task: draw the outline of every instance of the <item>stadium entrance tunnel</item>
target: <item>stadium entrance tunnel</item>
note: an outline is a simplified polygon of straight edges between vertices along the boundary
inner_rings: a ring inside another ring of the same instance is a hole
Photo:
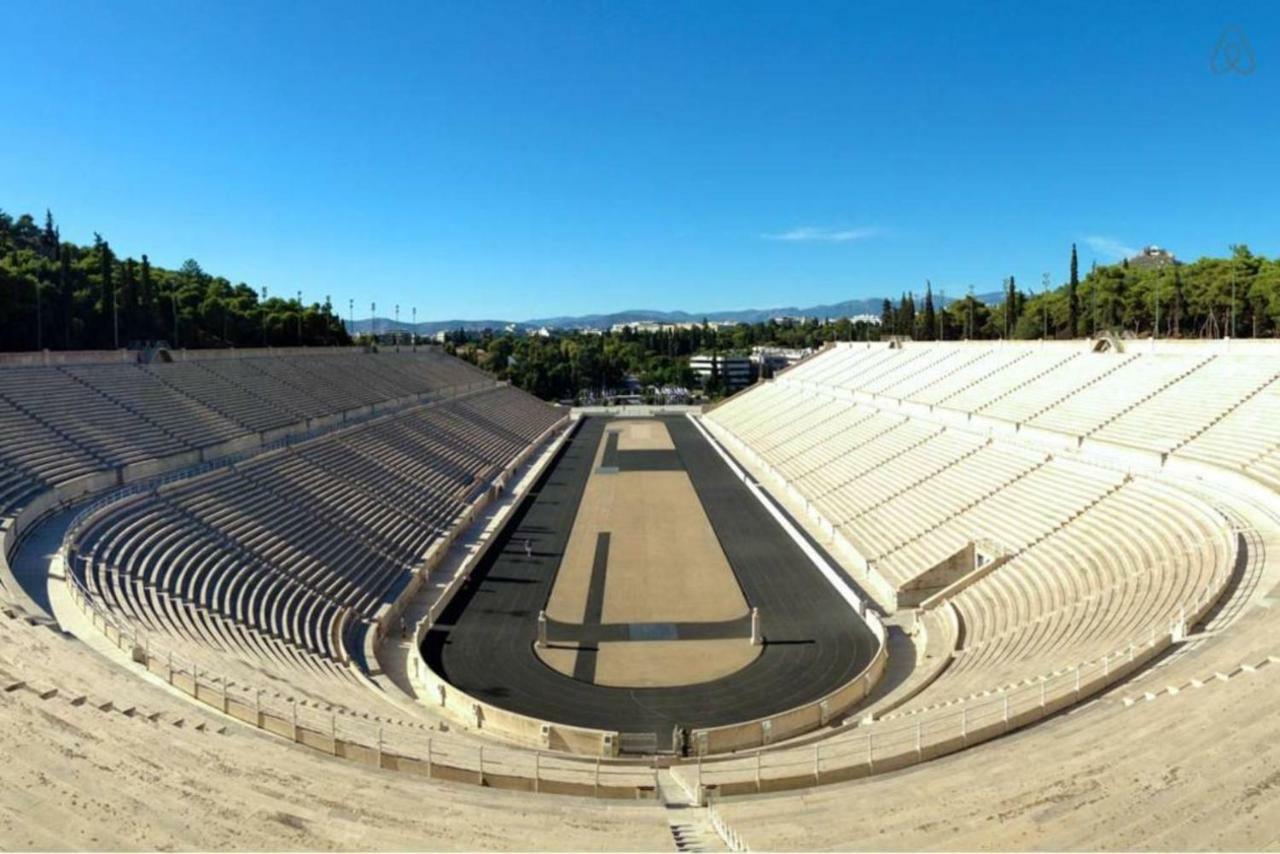
[[[689,751],[692,733],[766,719],[823,700],[863,676],[883,650],[878,638],[689,419],[664,416],[649,419],[587,417],[532,488],[467,581],[424,636],[421,651],[432,673],[475,702],[539,722],[613,733],[622,751]],[[753,643],[751,609],[759,609],[762,643]]]

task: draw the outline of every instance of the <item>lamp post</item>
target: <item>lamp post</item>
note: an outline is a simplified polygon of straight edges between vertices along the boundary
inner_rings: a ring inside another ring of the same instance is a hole
[[[348,334],[354,341],[354,300],[349,298],[349,319]]]
[[[262,319],[262,327],[263,347],[268,346],[267,325],[266,303],[268,296],[268,289],[265,285],[262,290],[262,305],[261,309]]]
[[[395,323],[394,332],[395,348],[396,352],[399,352],[400,337],[401,332],[399,324],[399,305],[395,303],[394,310]]]
[[[297,318],[298,340],[299,345],[302,345],[303,341],[302,332],[302,293],[300,289],[297,291],[298,313]]]
[[[376,302],[371,302],[370,329],[371,339],[376,346],[377,341],[376,318]]]
[[[412,352],[416,352],[416,337],[417,333],[416,328],[417,323],[416,320],[416,305],[412,309],[413,327],[411,341]]]

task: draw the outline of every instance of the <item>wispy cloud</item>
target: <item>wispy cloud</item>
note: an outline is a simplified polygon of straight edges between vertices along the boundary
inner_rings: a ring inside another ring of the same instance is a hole
[[[793,228],[785,231],[762,235],[765,239],[788,242],[826,242],[839,243],[859,241],[878,236],[883,233],[879,227],[865,227],[841,229],[805,226]]]
[[[1093,235],[1084,237],[1085,244],[1097,254],[1116,260],[1132,257],[1139,254],[1139,250],[1111,237]]]

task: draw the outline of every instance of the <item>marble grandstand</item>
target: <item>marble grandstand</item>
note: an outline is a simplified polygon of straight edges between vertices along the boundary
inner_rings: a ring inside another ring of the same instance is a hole
[[[726,452],[835,559],[889,625],[888,664],[862,704],[807,734],[712,757],[574,756],[449,713],[422,680],[415,640],[493,539],[572,427],[568,415],[439,352],[285,351],[185,355],[143,364],[112,354],[31,355],[0,366],[0,579],[8,605],[0,624],[0,718],[8,757],[0,834],[7,847],[529,848],[1266,847],[1280,846],[1277,730],[1266,714],[1276,700],[1280,639],[1271,611],[1280,579],[1280,349],[1264,342],[836,344],[697,418]],[[695,806],[677,820],[660,807],[683,799]],[[103,806],[129,821],[94,823]],[[197,821],[180,821],[195,798]]]

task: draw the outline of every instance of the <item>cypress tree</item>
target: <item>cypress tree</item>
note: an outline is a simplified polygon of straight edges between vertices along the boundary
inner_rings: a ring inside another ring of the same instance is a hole
[[[46,216],[45,225],[41,237],[41,254],[50,261],[57,260],[60,246],[60,236],[55,224],[50,210],[46,208]]]
[[[139,281],[140,300],[142,307],[142,313],[145,319],[144,327],[140,332],[149,338],[155,338],[156,295],[150,262],[148,257],[145,253],[141,258]]]
[[[58,281],[59,303],[62,318],[63,340],[65,349],[73,349],[73,325],[74,299],[71,266],[70,250],[68,244],[61,244],[59,251],[59,270]]]
[[[1079,283],[1078,272],[1078,263],[1076,246],[1073,242],[1071,252],[1068,303],[1068,338],[1075,338],[1078,334],[1079,307],[1078,288]]]
[[[1009,339],[1012,334],[1015,307],[1014,304],[1014,279],[1011,275],[1006,281],[1005,288],[1004,327],[1004,338]]]
[[[926,279],[926,293],[924,298],[923,313],[923,317],[922,340],[934,340],[936,327],[936,316],[931,289],[931,282]]]
[[[138,330],[135,322],[138,312],[138,296],[136,284],[136,263],[133,258],[128,258],[122,266],[119,293],[119,300],[122,306],[121,328],[127,341],[130,334],[137,338]]]
[[[112,278],[112,259],[109,243],[95,232],[95,248],[98,258],[98,269],[100,285],[99,347],[113,341],[113,326],[115,306],[115,296]]]

